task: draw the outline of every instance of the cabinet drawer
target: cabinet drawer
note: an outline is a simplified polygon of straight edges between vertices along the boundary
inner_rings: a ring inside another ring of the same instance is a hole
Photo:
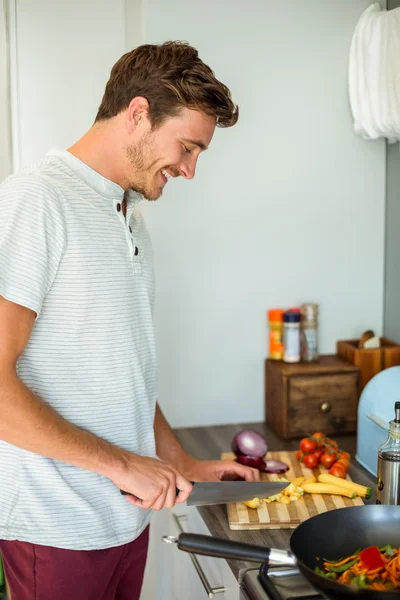
[[[354,374],[336,374],[320,376],[301,376],[288,378],[288,435],[293,436],[301,435],[315,431],[321,430],[328,434],[346,433],[356,431],[358,394],[358,376]]]

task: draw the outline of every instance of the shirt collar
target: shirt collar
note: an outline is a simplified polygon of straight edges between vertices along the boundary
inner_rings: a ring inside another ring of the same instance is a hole
[[[54,147],[49,150],[47,156],[56,156],[61,160],[79,177],[101,196],[108,198],[112,200],[121,202],[125,198],[129,204],[136,204],[143,200],[143,196],[133,190],[129,190],[125,191],[120,185],[108,179],[99,173],[68,151]]]

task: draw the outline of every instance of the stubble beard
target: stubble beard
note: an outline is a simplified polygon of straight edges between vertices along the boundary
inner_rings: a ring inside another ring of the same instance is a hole
[[[155,174],[153,177],[151,167],[152,165],[150,157],[154,149],[155,152],[155,146],[150,134],[146,134],[136,145],[127,146],[126,152],[129,162],[134,169],[135,175],[128,184],[129,188],[140,194],[146,199],[150,201],[155,201],[161,197],[163,189],[162,187],[158,188],[155,184]],[[150,188],[152,181],[154,185]]]

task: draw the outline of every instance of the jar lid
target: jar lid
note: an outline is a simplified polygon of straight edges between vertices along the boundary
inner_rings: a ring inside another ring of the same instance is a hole
[[[301,316],[299,312],[297,312],[287,311],[286,313],[285,311],[283,318],[285,323],[289,322],[294,323],[299,323],[300,321]]]
[[[301,304],[301,313],[304,315],[309,317],[318,316],[319,309],[319,305],[311,303]]]
[[[282,309],[270,309],[268,312],[268,317],[269,321],[282,321],[283,319],[283,315],[285,311]]]

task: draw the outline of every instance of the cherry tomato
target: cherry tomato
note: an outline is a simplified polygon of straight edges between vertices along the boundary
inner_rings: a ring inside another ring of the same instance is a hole
[[[350,462],[344,459],[339,459],[337,462],[337,464],[341,466],[347,475],[347,473],[348,471],[350,466]]]
[[[320,448],[318,449],[317,449],[312,453],[318,458],[318,462],[321,462],[321,458],[324,453],[324,449]]]
[[[326,442],[324,434],[321,432],[317,432],[313,434],[312,439],[314,439],[317,443],[317,447],[323,449],[325,446]]]
[[[313,453],[309,453],[311,454],[306,454],[304,457],[304,465],[309,468],[312,469],[318,466],[318,457]]]
[[[347,452],[343,451],[339,453],[338,458],[339,459],[344,459],[350,461],[351,455]]]
[[[317,442],[314,440],[310,438],[303,438],[300,442],[300,450],[301,450],[305,453],[309,453],[314,451],[317,447]]]
[[[328,469],[330,469],[336,461],[336,456],[334,453],[330,452],[325,452],[321,457],[320,461],[322,465]]]
[[[342,465],[335,463],[334,464],[329,470],[329,474],[340,478],[345,479],[346,475],[346,472]]]
[[[327,445],[332,447],[336,449],[338,449],[338,445],[336,441],[329,438],[326,438],[326,443]]]
[[[302,461],[303,459],[304,454],[303,453],[301,450],[297,450],[295,455],[296,455],[297,460]]]

